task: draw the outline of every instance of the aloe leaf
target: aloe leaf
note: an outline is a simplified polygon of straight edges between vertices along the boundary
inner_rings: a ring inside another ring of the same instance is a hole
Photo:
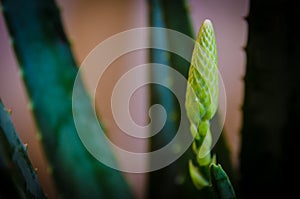
[[[193,198],[198,196],[199,194],[193,186],[192,182],[189,176],[187,162],[191,155],[191,149],[186,153],[175,162],[165,168],[149,173],[149,179],[148,198],[174,198]],[[176,30],[191,36],[192,32],[189,20],[187,8],[184,1],[180,0],[172,1],[172,3],[162,0],[149,0],[150,25],[156,27],[168,28]],[[164,146],[174,137],[178,129],[180,114],[180,107],[175,96],[174,96],[170,90],[157,85],[151,85],[150,90],[150,97],[151,104],[159,104],[163,106],[167,114],[167,120],[162,130],[155,136],[151,137],[150,144],[150,150],[152,151]],[[185,60],[171,53],[156,49],[151,49],[150,54],[150,62],[164,64],[174,68],[186,76],[190,64]],[[154,32],[150,42],[160,42],[160,45],[167,47],[171,44],[173,49],[184,47],[182,41],[172,39],[166,34],[159,35]],[[154,81],[160,81],[167,78],[174,83],[175,88],[182,88],[184,94],[186,85],[176,85],[176,81],[173,81],[172,76],[166,72],[151,71],[150,78]],[[174,14],[176,14],[176,19],[174,18]],[[158,116],[152,118],[160,118]]]
[[[0,99],[0,175],[2,184],[0,188],[0,198],[31,198],[42,199],[46,197],[38,181],[37,175],[32,165],[28,156],[26,148],[19,138],[13,125],[9,114],[4,107]]]
[[[188,4],[188,1],[184,0],[173,0],[171,4],[169,0],[160,0],[162,6],[163,12],[163,16],[165,23],[165,27],[170,29],[175,30],[188,36],[194,38],[193,28],[192,26]],[[189,67],[190,63],[181,57],[171,52],[170,57],[170,66],[177,70],[186,77],[188,76]],[[190,55],[192,55],[192,50],[187,45],[185,41],[177,40],[169,36],[167,39],[167,44],[173,49],[179,49],[177,50],[183,49],[187,51],[190,51]],[[174,85],[182,87],[183,93],[185,90],[185,85]]]
[[[72,94],[73,84],[78,70],[73,57],[69,43],[63,29],[58,8],[53,0],[33,0],[29,1],[25,0],[1,0],[3,8],[3,12],[13,43],[13,45],[32,106],[31,106],[39,129],[44,149],[49,162],[56,185],[62,198],[132,198],[132,194],[128,185],[121,173],[102,164],[89,154],[78,137],[74,123],[72,113]],[[82,84],[80,88],[80,104],[83,107],[81,112],[82,118],[91,118],[93,113],[89,98]],[[108,151],[107,155],[109,159],[114,157],[105,141],[103,141],[102,149]],[[85,122],[87,132],[95,130],[94,126],[99,124]]]
[[[212,184],[216,194],[219,199],[236,199],[236,196],[234,190],[228,177],[224,170],[222,169],[221,165],[211,164],[210,168],[210,172],[212,181]]]
[[[298,157],[299,132],[300,90],[299,72],[300,74],[299,51],[299,38],[300,32],[296,25],[300,16],[298,11],[300,6],[300,1],[292,1],[288,3],[277,0],[273,1],[262,1],[254,0],[250,2],[250,10],[249,15],[246,19],[248,23],[248,42],[246,48],[247,59],[245,79],[245,92],[243,108],[243,121],[241,133],[241,152],[240,158],[241,180],[241,191],[243,198],[253,198],[259,196],[262,198],[276,198],[278,197],[291,198],[298,194],[299,183],[295,183],[294,180],[299,178],[298,167],[291,167],[291,163]]]

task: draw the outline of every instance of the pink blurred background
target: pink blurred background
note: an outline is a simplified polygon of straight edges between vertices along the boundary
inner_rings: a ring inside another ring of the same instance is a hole
[[[241,127],[241,108],[243,101],[243,79],[246,60],[243,48],[247,42],[247,24],[244,18],[248,14],[249,6],[249,0],[187,0],[195,33],[195,35],[205,17],[211,19],[214,25],[217,43],[219,60],[219,66],[225,85],[227,97],[227,110],[225,124],[226,137],[230,142],[233,164],[238,167],[239,142],[240,138],[239,132]],[[133,28],[148,26],[148,8],[147,1],[137,0],[114,1],[88,0],[57,0],[61,13],[66,33],[71,41],[74,54],[79,65],[93,48],[98,44],[114,34]],[[12,120],[23,142],[28,144],[28,152],[33,164],[37,168],[40,181],[49,198],[57,198],[53,183],[47,171],[46,161],[38,139],[37,132],[32,115],[28,108],[28,97],[19,74],[18,65],[15,58],[3,17],[1,14],[0,17],[0,96],[5,106],[12,109]],[[133,67],[148,62],[147,51],[138,51],[121,57],[112,64],[98,86],[97,99],[101,100],[101,104],[97,103],[97,108],[112,139],[123,144],[136,151],[147,151],[147,140],[124,140],[121,132],[113,121],[109,104],[111,93],[115,83],[122,74]],[[142,88],[135,95],[131,104],[132,116],[135,121],[140,124],[144,124],[148,121],[147,114],[148,96],[146,88]],[[147,174],[125,174],[137,197],[141,199],[145,197]],[[145,73],[144,79],[149,76]]]

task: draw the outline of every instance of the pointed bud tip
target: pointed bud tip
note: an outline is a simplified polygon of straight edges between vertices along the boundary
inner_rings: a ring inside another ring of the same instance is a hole
[[[212,23],[210,19],[205,19],[203,23],[204,26],[212,26]]]
[[[213,30],[213,25],[211,20],[209,19],[205,19],[202,23],[200,27],[200,33],[201,31],[202,30]]]
[[[198,34],[198,38],[202,37],[206,37],[206,34],[214,35],[212,36],[215,37],[214,34],[214,29],[212,21],[209,19],[205,19],[202,24],[201,26]]]

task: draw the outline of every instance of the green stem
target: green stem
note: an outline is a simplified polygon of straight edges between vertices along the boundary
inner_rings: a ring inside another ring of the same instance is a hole
[[[212,23],[210,20],[205,20],[200,28],[194,49],[190,68],[186,96],[186,110],[190,123],[190,131],[195,138],[193,144],[193,149],[195,153],[197,164],[195,167],[191,160],[189,166],[191,177],[196,187],[201,190],[206,188],[209,189],[214,188],[216,195],[221,199],[225,199],[236,198],[228,176],[220,166],[215,166],[216,160],[215,156],[211,157],[212,135],[210,129],[210,122],[217,110],[218,106],[218,61],[216,44],[214,31]]]
[[[29,198],[42,199],[46,197],[38,181],[36,173],[30,161],[27,153],[26,148],[22,143],[15,130],[12,123],[9,113],[5,109],[0,99],[0,173],[2,184],[0,187],[0,198]]]

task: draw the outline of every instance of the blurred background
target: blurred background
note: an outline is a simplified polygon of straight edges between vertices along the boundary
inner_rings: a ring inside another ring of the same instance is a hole
[[[244,18],[249,12],[249,0],[187,0],[195,35],[205,18],[211,19],[214,25],[216,36],[219,60],[219,67],[225,86],[227,97],[227,108],[225,124],[226,137],[229,141],[232,152],[232,159],[235,167],[239,167],[238,160],[240,141],[241,115],[241,108],[243,101],[243,79],[246,61],[244,49],[247,42],[247,24]],[[111,1],[97,0],[57,0],[66,33],[71,41],[73,52],[79,66],[94,47],[114,34],[133,28],[149,26],[147,1],[137,0],[115,0]],[[37,134],[38,130],[35,125],[32,114],[29,110],[28,99],[20,74],[13,50],[10,44],[10,40],[2,14],[0,17],[0,96],[5,106],[12,109],[12,117],[15,127],[23,142],[28,144],[28,152],[33,164],[37,168],[40,181],[49,198],[57,198],[50,176],[48,175],[46,163]],[[115,83],[126,71],[140,64],[148,62],[148,51],[142,50],[124,55],[111,64],[104,77],[100,80],[96,97],[97,108],[104,124],[107,129],[111,139],[130,150],[141,152],[147,151],[147,140],[127,140],[114,122],[110,108],[110,97]],[[146,124],[148,120],[148,111],[147,106],[149,101],[146,87],[138,90],[132,98],[130,108],[133,119],[139,124]],[[147,174],[125,174],[138,198],[144,198]],[[143,78],[148,78],[148,74],[145,73]]]

